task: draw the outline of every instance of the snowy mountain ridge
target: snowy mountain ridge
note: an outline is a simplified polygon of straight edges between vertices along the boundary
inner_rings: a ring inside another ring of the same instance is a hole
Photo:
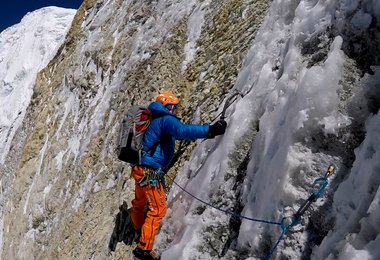
[[[12,168],[11,164],[17,163],[4,163],[7,157],[9,152],[12,148],[12,141],[23,121],[28,106],[32,97],[34,84],[37,74],[54,56],[57,50],[63,42],[72,20],[76,11],[72,10],[55,7],[46,7],[26,15],[19,24],[10,27],[0,33],[0,102],[1,106],[0,115],[0,168],[2,173],[0,182],[1,186],[1,202],[0,207],[1,217],[4,213],[4,207],[12,187],[14,176],[10,173]],[[4,233],[3,220],[3,216],[0,219],[0,249],[3,250],[3,237]]]
[[[336,165],[337,171],[331,178],[325,196],[317,200],[305,214],[304,221],[289,231],[274,252],[273,259],[380,259],[380,227],[378,223],[380,216],[379,137],[380,79],[378,46],[380,42],[379,25],[380,5],[375,0],[328,1],[324,0],[224,1],[105,1],[85,0],[78,11],[47,8],[28,14],[20,24],[6,30],[0,34],[1,97],[0,168],[2,173],[0,203],[1,259],[124,259],[130,256],[131,248],[120,243],[110,256],[108,244],[114,225],[115,217],[123,201],[129,204],[133,196],[134,183],[129,176],[130,168],[115,158],[114,150],[119,123],[127,108],[133,104],[146,104],[152,100],[160,89],[172,90],[181,96],[181,116],[185,122],[209,123],[220,113],[227,98],[238,90],[241,94],[226,111],[228,126],[225,135],[211,140],[179,144],[182,155],[168,174],[190,193],[218,208],[253,218],[278,222],[283,216],[292,216],[312,192],[314,180],[323,174],[330,164]],[[187,194],[174,184],[168,196],[168,212],[154,244],[164,259],[259,259],[266,256],[282,232],[278,226],[234,218],[202,203]],[[25,26],[26,19],[45,16],[41,25]]]
[[[47,7],[28,14],[24,17],[20,23],[5,30],[1,33],[0,44],[1,91],[1,100],[2,108],[0,117],[2,126],[1,143],[6,145],[1,147],[0,162],[3,163],[8,151],[15,132],[21,123],[33,91],[33,86],[37,72],[46,66],[49,61],[51,60],[62,43],[75,13],[75,10],[66,9],[54,7]],[[21,87],[21,91],[16,89]]]

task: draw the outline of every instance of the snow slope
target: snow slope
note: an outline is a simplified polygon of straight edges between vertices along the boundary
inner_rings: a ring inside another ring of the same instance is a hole
[[[6,157],[11,147],[11,143],[18,129],[21,125],[32,96],[37,73],[46,66],[56,53],[58,49],[63,42],[77,10],[54,7],[46,7],[27,14],[24,17],[19,24],[14,25],[1,32],[0,37],[0,164],[3,164]],[[3,206],[11,186],[7,181],[7,176],[2,175],[0,181],[1,190],[0,217],[0,250],[3,245]]]
[[[20,23],[6,29],[0,35],[0,102],[1,106],[0,115],[0,143],[2,144],[0,148],[0,163],[3,163],[6,156],[10,148],[11,142],[17,130],[21,124],[33,93],[33,88],[37,73],[47,65],[63,42],[69,29],[76,10],[53,7],[47,7],[27,14]]]

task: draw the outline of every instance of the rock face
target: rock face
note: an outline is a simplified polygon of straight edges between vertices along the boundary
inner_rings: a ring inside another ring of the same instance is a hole
[[[85,1],[77,12],[66,40],[48,66],[38,74],[32,99],[18,137],[12,142],[23,151],[13,172],[14,176],[11,193],[5,204],[4,213],[3,259],[80,259],[106,259],[108,241],[112,231],[116,214],[123,200],[130,201],[134,183],[128,179],[128,189],[122,192],[121,187],[124,178],[129,179],[129,167],[115,160],[114,150],[119,121],[130,104],[147,103],[162,89],[174,90],[182,99],[181,117],[188,122],[195,120],[207,123],[234,83],[244,56],[252,42],[269,5],[268,1],[238,1],[210,2],[183,1],[178,3],[146,1],[117,1]],[[128,249],[118,245],[115,258],[124,258]],[[182,162],[190,151],[185,151]],[[173,169],[181,165],[181,160]],[[197,116],[200,110],[203,117]]]
[[[278,83],[284,75],[297,76],[285,67],[287,51],[294,42],[277,42],[278,49],[273,48],[273,66],[259,71],[241,71],[243,61],[254,55],[254,49],[250,51],[259,30],[262,36],[271,32],[261,29],[265,16],[280,14],[285,30],[284,35],[289,34],[287,26],[295,22],[303,9],[318,8],[322,1],[312,1],[314,6],[306,7],[304,1],[292,1],[288,6],[282,1],[252,0],[194,1],[85,0],[77,12],[64,42],[53,59],[37,76],[32,97],[22,124],[12,141],[12,148],[0,166],[8,175],[0,183],[8,188],[1,196],[3,234],[0,259],[128,259],[132,249],[119,243],[113,256],[108,255],[107,247],[114,225],[114,219],[123,201],[131,203],[134,182],[129,177],[130,167],[115,159],[115,143],[119,125],[125,111],[131,105],[149,103],[163,89],[179,93],[181,100],[180,116],[184,122],[210,123],[217,114],[223,101],[233,88],[244,84],[236,81],[239,74],[274,74]],[[342,76],[337,84],[339,113],[352,119],[350,124],[343,124],[338,133],[326,133],[312,118],[305,122],[305,127],[292,135],[292,148],[314,156],[311,163],[297,168],[290,166],[283,170],[292,178],[291,186],[299,188],[297,195],[307,195],[302,183],[310,180],[315,176],[296,177],[294,172],[311,171],[316,176],[316,163],[340,162],[340,171],[332,186],[335,191],[355,161],[354,149],[362,143],[365,137],[365,122],[371,113],[377,113],[379,106],[378,77],[371,77],[379,61],[379,13],[364,14],[372,2],[364,1],[345,9],[339,9],[343,3],[325,5],[334,10],[336,20],[309,37],[302,35],[296,38],[302,64],[307,68],[327,64],[326,59],[341,39],[343,67]],[[252,104],[253,113],[248,123],[236,121],[247,127],[240,131],[238,140],[228,155],[228,168],[223,176],[215,176],[215,186],[220,185],[220,193],[208,195],[214,204],[224,205],[223,196],[235,202],[228,206],[234,211],[242,211],[246,203],[254,203],[257,198],[246,190],[259,185],[255,175],[259,175],[261,158],[252,147],[266,147],[266,132],[271,111],[277,111],[270,101],[281,96],[285,87],[276,83],[271,93],[262,98],[261,103]],[[253,230],[240,222],[227,219],[203,228],[204,235],[197,250],[207,258],[243,259],[262,256],[274,238],[269,230],[257,231],[264,240],[249,242],[246,235]],[[319,206],[304,234],[308,232],[314,236],[306,246],[300,244],[296,235],[287,238],[282,257],[310,257],[314,246],[319,245],[334,224],[334,216],[319,217],[335,206],[327,203]],[[184,163],[190,159],[199,164],[205,157],[203,147],[192,154],[195,143],[181,143],[181,156],[168,174],[172,176],[185,167],[190,179],[196,171]],[[170,217],[159,240],[161,250],[167,249],[173,239]],[[293,194],[286,194],[285,202],[279,199],[278,204],[287,206],[301,201]],[[248,88],[254,91],[255,99],[261,94],[256,84],[266,84],[258,79]],[[198,207],[196,214],[202,215],[206,208]],[[326,257],[322,249],[314,254]],[[279,122],[292,119],[280,117]],[[252,162],[252,153],[258,157]],[[198,255],[192,259],[203,259]],[[301,161],[305,158],[292,158]]]

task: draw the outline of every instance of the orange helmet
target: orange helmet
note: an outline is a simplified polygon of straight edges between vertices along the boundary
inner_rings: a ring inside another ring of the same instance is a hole
[[[175,105],[179,104],[179,100],[176,96],[176,95],[170,92],[166,91],[162,91],[156,98],[156,102],[157,101],[161,102],[164,106],[169,105]]]

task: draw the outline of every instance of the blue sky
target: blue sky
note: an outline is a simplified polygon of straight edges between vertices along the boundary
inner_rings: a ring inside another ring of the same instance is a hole
[[[81,4],[84,0],[25,0],[21,1],[11,0],[7,0],[2,3],[0,10],[0,32],[9,27],[20,22],[23,16],[27,13],[43,7],[50,6],[57,6],[61,7],[68,8],[78,9]]]

